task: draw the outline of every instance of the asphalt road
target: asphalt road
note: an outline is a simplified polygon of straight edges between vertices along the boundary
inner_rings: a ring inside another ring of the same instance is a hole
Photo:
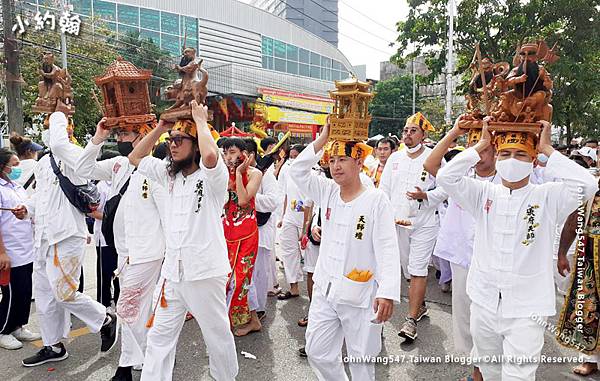
[[[407,310],[406,299],[396,308],[392,320],[384,325],[383,355],[397,356],[403,363],[376,364],[376,380],[424,381],[429,380],[457,380],[470,373],[470,367],[456,362],[445,362],[445,356],[454,353],[451,324],[451,296],[440,292],[431,270],[427,298],[430,315],[419,323],[419,336],[416,342],[406,346],[397,334]],[[302,381],[315,379],[306,360],[298,356],[297,349],[304,344],[304,328],[299,328],[296,321],[307,313],[308,299],[303,285],[303,297],[279,302],[269,297],[267,318],[263,321],[263,331],[236,340],[240,371],[237,380],[269,380]],[[76,336],[66,343],[70,357],[63,362],[47,364],[34,368],[25,368],[20,365],[21,359],[35,353],[39,348],[29,342],[22,350],[12,351],[0,350],[0,381],[39,380],[58,381],[109,380],[118,365],[119,345],[105,357],[99,357],[100,336],[88,333],[81,322],[73,317],[73,332]],[[194,320],[185,323],[178,342],[176,363],[173,379],[183,381],[210,380],[207,355],[200,331]],[[536,379],[546,381],[583,380],[570,372],[572,364],[541,364]],[[85,292],[95,297],[95,252],[91,246],[87,253],[84,268],[86,281]],[[542,354],[561,358],[578,356],[576,352],[560,347],[549,332]],[[37,331],[34,305],[29,327]],[[241,350],[255,355],[257,359],[247,359],[240,355]],[[406,298],[407,283],[403,283],[403,293]],[[139,380],[139,372],[134,372],[134,380]],[[599,375],[585,380],[600,380]]]

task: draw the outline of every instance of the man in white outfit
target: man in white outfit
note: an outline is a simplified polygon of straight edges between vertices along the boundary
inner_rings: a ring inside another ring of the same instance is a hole
[[[331,149],[329,162],[333,180],[327,179],[314,173],[311,169],[319,160],[329,134],[329,126],[323,128],[321,135],[300,154],[291,167],[291,175],[298,180],[298,186],[318,205],[325,210],[322,226],[321,248],[314,275],[314,286],[306,335],[306,351],[311,368],[319,380],[348,380],[341,358],[342,345],[345,341],[348,356],[359,358],[363,356],[376,356],[381,350],[382,323],[390,319],[393,311],[393,301],[400,301],[399,260],[392,210],[388,198],[380,190],[365,187],[361,182],[359,174],[362,168],[364,158],[370,150],[365,144],[354,142],[334,142]],[[356,361],[349,364],[352,380],[375,380],[374,364]],[[366,277],[349,279],[354,270],[361,270]]]
[[[279,235],[281,259],[284,267],[285,277],[290,286],[290,290],[277,296],[279,300],[285,300],[299,296],[300,292],[298,284],[303,280],[303,274],[301,264],[301,253],[300,240],[305,231],[307,218],[310,202],[300,189],[294,176],[290,174],[290,168],[291,164],[295,158],[305,147],[296,144],[290,151],[290,158],[282,167],[278,178],[280,189],[285,193],[282,215],[282,220],[277,224],[281,229]]]
[[[108,352],[114,345],[117,338],[117,317],[98,302],[78,291],[81,268],[85,252],[87,233],[85,214],[72,205],[63,191],[50,163],[53,157],[60,171],[75,185],[85,184],[86,180],[75,173],[75,163],[83,150],[69,141],[67,130],[68,123],[65,114],[61,112],[53,112],[49,118],[49,129],[43,132],[43,139],[52,152],[52,156],[47,155],[42,158],[34,171],[37,184],[35,193],[24,206],[18,207],[15,213],[19,218],[30,217],[35,220],[35,230],[34,245],[36,252],[34,267],[35,301],[44,347],[35,355],[22,361],[23,366],[29,367],[66,359],[68,354],[61,340],[68,337],[71,326],[70,314],[73,314],[87,325],[91,332],[101,332],[102,341],[101,352]]]
[[[593,196],[597,188],[597,181],[585,170],[553,149],[550,138],[551,123],[540,121],[543,127],[537,148],[549,158],[546,170],[563,181],[538,185],[528,182],[533,170],[533,161],[536,156],[536,135],[520,132],[497,133],[495,142],[497,153],[496,168],[503,184],[493,184],[464,176],[467,170],[481,160],[480,152],[486,151],[492,142],[487,126],[489,117],[485,117],[481,140],[474,146],[459,154],[438,172],[437,180],[447,193],[474,217],[476,226],[472,258],[467,281],[467,292],[472,302],[470,326],[473,339],[472,355],[476,360],[485,381],[534,380],[544,340],[544,325],[539,321],[555,314],[552,249],[556,223],[565,219],[581,202]],[[487,362],[482,360],[493,356],[517,361]],[[522,363],[517,359],[533,359]]]
[[[227,199],[228,171],[210,132],[207,122],[208,108],[191,101],[193,120],[180,120],[174,125],[169,137],[170,156],[167,162],[147,155],[161,135],[172,127],[161,123],[140,142],[129,156],[130,163],[137,167],[139,173],[167,189],[165,221],[166,252],[160,280],[156,289],[155,311],[148,322],[150,327],[141,381],[171,381],[177,342],[188,310],[192,313],[202,332],[207,348],[211,376],[217,380],[234,380],[238,371],[237,357],[233,335],[230,329],[225,291],[230,268],[221,217],[224,203]]]
[[[433,254],[438,257],[449,261],[452,273],[452,320],[454,348],[457,352],[469,355],[472,349],[473,342],[470,330],[470,308],[471,302],[466,291],[466,283],[469,266],[473,252],[473,243],[475,227],[475,221],[471,215],[454,200],[451,196],[448,200],[448,207],[440,228]],[[495,169],[495,149],[491,145],[480,154],[481,160],[464,175],[479,180],[500,184],[501,180]],[[436,176],[441,165],[445,154],[452,143],[464,133],[458,128],[458,118],[453,129],[449,131],[443,139],[439,141],[425,162],[424,167],[432,176]],[[472,146],[477,143],[481,135],[481,130],[470,130],[467,145]],[[482,377],[478,367],[474,367],[472,375],[473,381],[482,381]]]
[[[152,297],[160,272],[165,250],[164,228],[161,221],[165,211],[166,189],[158,183],[151,180],[137,172],[127,157],[144,136],[139,130],[133,131],[120,129],[116,131],[118,149],[122,156],[102,161],[96,161],[104,143],[111,134],[111,130],[104,128],[104,119],[98,123],[95,135],[85,148],[76,165],[76,171],[79,175],[89,179],[111,181],[111,189],[107,199],[120,198],[118,202],[113,224],[114,246],[119,256],[117,269],[120,280],[120,296],[117,306],[117,313],[121,320],[121,353],[118,369],[111,381],[132,381],[131,370],[133,366],[141,366],[144,359],[147,331],[146,323],[152,313]]]
[[[425,171],[423,164],[431,152],[430,148],[423,146],[427,131],[433,131],[433,126],[420,112],[408,118],[403,131],[403,141],[406,148],[392,154],[387,161],[382,173],[379,187],[388,197],[393,205],[397,227],[397,233],[402,271],[407,279],[410,279],[408,316],[398,335],[409,341],[417,339],[417,324],[428,312],[424,302],[427,282],[428,268],[439,228],[438,205],[447,198],[445,192],[436,185],[435,178]]]

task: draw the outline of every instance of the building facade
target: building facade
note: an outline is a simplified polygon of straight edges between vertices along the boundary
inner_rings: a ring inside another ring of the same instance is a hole
[[[73,13],[79,14],[83,22],[82,33],[98,20],[115,33],[118,39],[131,31],[138,31],[141,37],[149,39],[173,56],[173,63],[178,62],[183,47],[194,47],[204,61],[203,65],[209,73],[209,97],[223,106],[222,98],[228,99],[224,108],[215,107],[217,122],[222,123],[219,114],[228,122],[240,118],[247,121],[252,108],[251,101],[265,96],[259,89],[270,89],[276,91],[287,91],[288,98],[293,94],[300,95],[293,109],[275,103],[268,105],[279,108],[279,118],[293,124],[294,118],[289,115],[296,115],[300,124],[323,119],[318,112],[319,118],[311,118],[302,113],[315,114],[314,107],[304,106],[306,97],[319,97],[325,102],[328,98],[328,90],[335,88],[333,81],[347,78],[353,70],[350,62],[335,46],[292,22],[273,13],[236,0],[121,0],[117,1],[101,0],[70,0]],[[50,0],[30,0],[24,7],[43,13],[56,5]],[[271,120],[275,124],[281,120]]]
[[[338,0],[253,0],[249,3],[254,6],[265,10],[290,21],[304,29],[320,37],[326,41],[337,47],[338,45]]]

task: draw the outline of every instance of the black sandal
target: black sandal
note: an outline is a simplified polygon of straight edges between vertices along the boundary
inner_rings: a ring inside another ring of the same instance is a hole
[[[297,297],[301,296],[298,294],[291,294],[291,292],[289,291],[287,291],[283,294],[281,294],[277,296],[278,300],[286,300]]]

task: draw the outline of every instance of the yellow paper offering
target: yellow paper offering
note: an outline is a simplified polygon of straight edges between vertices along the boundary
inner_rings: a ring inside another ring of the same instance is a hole
[[[362,271],[355,268],[347,274],[346,277],[354,281],[361,282],[366,282],[370,280],[373,275],[373,273],[369,270],[364,270]]]

